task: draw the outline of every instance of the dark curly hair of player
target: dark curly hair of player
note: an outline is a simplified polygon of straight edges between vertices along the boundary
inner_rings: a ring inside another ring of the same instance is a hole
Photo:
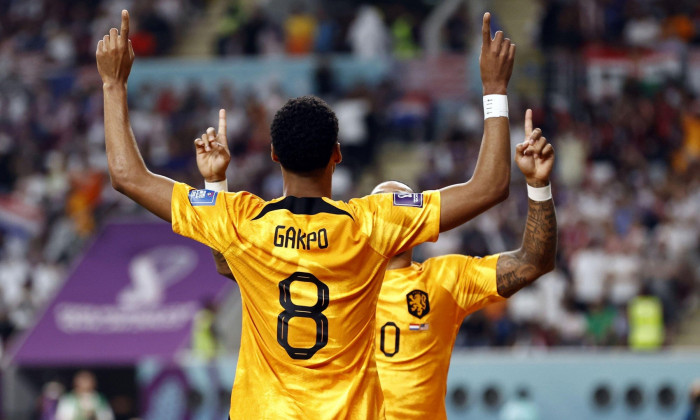
[[[334,147],[338,140],[338,121],[336,115],[326,102],[314,96],[302,96],[288,100],[284,106],[277,111],[271,126],[272,145],[281,165],[290,172],[307,173],[326,167],[331,157]]]

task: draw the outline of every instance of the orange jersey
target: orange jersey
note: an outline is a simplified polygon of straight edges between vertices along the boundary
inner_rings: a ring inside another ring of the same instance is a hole
[[[496,290],[496,266],[498,255],[479,258],[455,255],[427,259],[424,263],[414,263],[408,267],[386,271],[377,306],[376,359],[385,399],[386,419],[446,419],[445,404],[446,382],[451,355],[457,333],[465,316],[492,302],[503,300]]]
[[[183,184],[176,184],[172,195],[172,225],[175,232],[201,242],[222,253],[239,285],[243,309],[241,345],[231,400],[230,419],[384,419],[383,397],[374,359],[375,309],[386,265],[390,257],[420,243],[436,239],[439,233],[440,193],[435,191],[418,194],[378,194],[344,202],[323,198],[304,198],[288,197],[267,201],[248,193],[216,193],[205,190],[194,190]]]

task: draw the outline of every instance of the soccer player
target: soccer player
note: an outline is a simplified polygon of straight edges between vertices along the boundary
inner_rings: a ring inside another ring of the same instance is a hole
[[[103,83],[107,159],[113,187],[171,224],[175,232],[199,241],[223,255],[238,283],[243,305],[243,324],[237,371],[231,398],[231,419],[318,419],[327,418],[384,419],[383,399],[374,354],[375,308],[388,259],[466,221],[506,198],[509,184],[509,129],[504,97],[513,66],[515,47],[500,31],[491,38],[488,13],[483,20],[484,44],[480,61],[487,113],[480,157],[470,182],[417,194],[379,194],[345,202],[330,199],[332,172],[341,159],[336,116],[324,102],[311,96],[289,100],[276,114],[271,127],[271,158],[280,164],[284,183],[284,196],[267,202],[247,192],[221,193],[209,189],[198,190],[150,172],[141,158],[129,123],[126,84],[135,57],[128,38],[129,15],[123,10],[121,32],[114,28],[97,44],[97,64]],[[198,148],[198,167],[208,168],[205,178],[210,183],[223,181],[224,173],[214,173],[215,163],[228,156],[227,146],[218,141],[210,143],[205,135],[202,154]],[[219,133],[209,130],[215,137],[225,136],[225,112],[220,113]]]
[[[525,176],[530,194],[526,225],[522,245],[518,250],[487,256],[482,258],[460,255],[449,255],[427,259],[424,263],[413,262],[411,249],[396,256],[389,262],[377,305],[376,356],[377,366],[384,394],[387,419],[446,419],[445,404],[446,384],[451,355],[457,333],[464,317],[488,304],[505,299],[554,268],[557,236],[557,226],[554,206],[550,191],[549,180],[554,158],[553,148],[544,137],[536,136],[534,145],[526,141],[516,147],[516,163]],[[372,193],[413,193],[410,188],[398,182],[388,181],[377,186]]]
[[[480,258],[460,255],[450,255],[428,259],[423,263],[413,262],[411,249],[393,257],[387,266],[376,310],[376,361],[385,400],[386,418],[399,420],[420,419],[446,419],[445,402],[447,375],[454,342],[463,319],[469,314],[490,303],[505,299],[553,269],[555,260],[557,229],[555,210],[548,181],[554,162],[554,149],[537,129],[533,134],[530,109],[525,118],[525,141],[516,146],[516,164],[525,176],[530,197],[526,227],[521,247],[517,250]],[[378,185],[371,193],[412,194],[412,190],[401,182],[389,181]],[[233,275],[224,261],[216,260],[218,273],[233,279]]]

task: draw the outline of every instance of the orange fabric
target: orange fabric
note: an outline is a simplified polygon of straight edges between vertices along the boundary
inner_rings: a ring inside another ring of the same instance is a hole
[[[236,375],[231,398],[230,419],[384,419],[383,399],[374,357],[375,309],[388,258],[419,243],[437,239],[439,230],[440,196],[436,191],[422,194],[422,207],[394,206],[391,194],[379,194],[352,200],[346,203],[325,198],[303,199],[288,197],[267,202],[249,193],[215,193],[214,199],[203,190],[194,190],[183,184],[176,184],[172,195],[172,224],[175,232],[201,242],[223,253],[240,288],[243,310],[241,344]]]
[[[504,300],[496,291],[496,266],[498,255],[481,258],[456,255],[428,259],[424,264],[414,263],[409,267],[386,271],[377,306],[377,330],[376,359],[385,400],[386,418],[398,420],[427,419],[446,419],[445,404],[446,382],[452,351],[457,333],[465,316],[490,303]]]

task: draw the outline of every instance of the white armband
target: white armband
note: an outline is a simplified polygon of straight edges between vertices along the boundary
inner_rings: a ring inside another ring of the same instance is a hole
[[[540,202],[545,201],[552,199],[551,187],[551,183],[544,187],[534,187],[527,185],[528,196],[531,200]]]
[[[492,94],[483,96],[484,114],[484,119],[496,117],[504,117],[508,118],[509,114],[508,107],[507,95]]]
[[[228,190],[227,179],[224,179],[224,180],[216,182],[209,182],[205,181],[205,189],[217,192],[227,192]]]

